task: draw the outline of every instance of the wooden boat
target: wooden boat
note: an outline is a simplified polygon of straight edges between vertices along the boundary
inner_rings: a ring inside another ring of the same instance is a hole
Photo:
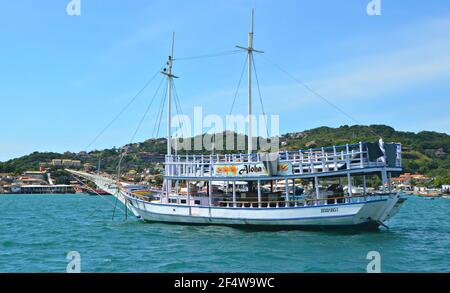
[[[135,215],[143,221],[188,224],[227,225],[246,227],[296,228],[349,227],[377,228],[397,213],[405,200],[400,194],[392,192],[391,173],[402,172],[401,145],[397,143],[386,144],[380,139],[378,144],[363,142],[305,150],[275,152],[268,154],[255,151],[253,147],[251,120],[251,78],[253,53],[257,51],[253,47],[253,15],[248,47],[239,47],[247,52],[248,56],[249,83],[248,98],[249,109],[247,153],[217,154],[191,154],[181,155],[172,153],[171,116],[172,83],[175,76],[172,70],[174,60],[173,51],[167,62],[167,67],[162,73],[167,79],[167,115],[168,119],[167,150],[163,189],[149,196],[143,196],[131,190],[125,185],[107,177],[69,170],[73,174],[95,182],[98,187],[114,195]],[[366,188],[366,176],[376,174],[382,178],[383,191],[379,193],[369,194]],[[340,192],[322,193],[319,187],[321,179],[339,179]],[[311,180],[314,187],[310,196],[298,197],[295,191],[299,188],[297,179]],[[362,195],[353,195],[352,178],[357,176],[363,179]],[[347,193],[343,192],[342,178],[348,182]],[[381,155],[372,158],[371,151],[375,147]],[[285,189],[267,189],[262,186],[281,186]],[[385,149],[388,145],[392,151],[388,154]],[[247,188],[237,188],[238,184]],[[227,187],[220,190],[219,185]]]

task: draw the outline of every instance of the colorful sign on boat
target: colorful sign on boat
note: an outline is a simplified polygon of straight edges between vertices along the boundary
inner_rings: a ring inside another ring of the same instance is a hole
[[[229,177],[248,177],[263,176],[267,176],[268,174],[264,164],[260,163],[248,163],[244,164],[240,163],[240,164],[223,164],[213,166],[213,170],[214,176]]]
[[[292,163],[290,162],[280,162],[278,165],[277,172],[277,176],[284,176],[293,175],[293,170]]]

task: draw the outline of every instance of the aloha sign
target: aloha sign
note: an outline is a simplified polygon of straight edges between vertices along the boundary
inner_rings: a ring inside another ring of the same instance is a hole
[[[267,176],[268,174],[264,164],[260,163],[250,163],[244,164],[226,164],[222,165],[222,164],[213,166],[213,170],[214,176],[229,177],[246,177],[263,176]]]

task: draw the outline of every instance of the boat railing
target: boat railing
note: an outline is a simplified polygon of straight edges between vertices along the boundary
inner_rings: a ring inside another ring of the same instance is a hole
[[[342,204],[357,203],[362,203],[370,201],[374,201],[383,199],[389,196],[391,194],[371,194],[373,195],[350,196],[316,199],[289,200],[287,201],[261,201],[260,203],[253,201],[238,201],[234,202],[230,201],[219,201],[218,204],[220,207],[224,207],[251,208],[277,208],[290,207],[313,206],[322,206]]]
[[[335,172],[341,170],[348,170],[386,166],[386,161],[381,159],[370,161],[367,143],[361,142],[357,144],[348,144],[341,146],[334,146],[325,148],[294,151],[282,151],[275,154],[269,154],[280,163],[287,163],[292,165],[292,174],[308,174],[330,172]],[[255,154],[222,154],[200,155],[176,155],[166,156],[165,165],[165,175],[169,177],[224,177],[214,175],[214,165],[223,165],[253,163],[262,163],[267,162],[267,153],[257,153]],[[400,168],[402,167],[401,154],[401,144],[396,144],[396,160],[394,166]]]
[[[349,196],[342,196],[329,198],[313,199],[292,200],[288,200],[262,201],[259,203],[255,201],[221,201],[215,202],[215,206],[231,208],[280,208],[291,207],[314,206],[331,206],[341,204],[359,203],[363,203],[371,201],[381,200],[392,195],[388,193],[384,193],[382,194],[373,194]],[[122,190],[132,197],[139,199],[146,202],[152,202],[151,198],[130,192]]]

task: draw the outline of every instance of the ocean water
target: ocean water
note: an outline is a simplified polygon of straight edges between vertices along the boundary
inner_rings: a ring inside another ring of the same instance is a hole
[[[301,231],[250,231],[227,227],[209,226],[188,226],[142,223],[130,215],[126,221],[123,211],[117,209],[113,220],[114,198],[82,195],[0,195],[0,272],[65,272],[68,262],[66,256],[71,250],[81,253],[81,272],[365,272],[368,262],[366,258],[369,251],[378,251],[381,256],[381,272],[450,272],[450,200],[440,198],[433,200],[412,197],[407,200],[399,214],[388,222],[390,229],[376,232],[334,231],[321,232]]]

